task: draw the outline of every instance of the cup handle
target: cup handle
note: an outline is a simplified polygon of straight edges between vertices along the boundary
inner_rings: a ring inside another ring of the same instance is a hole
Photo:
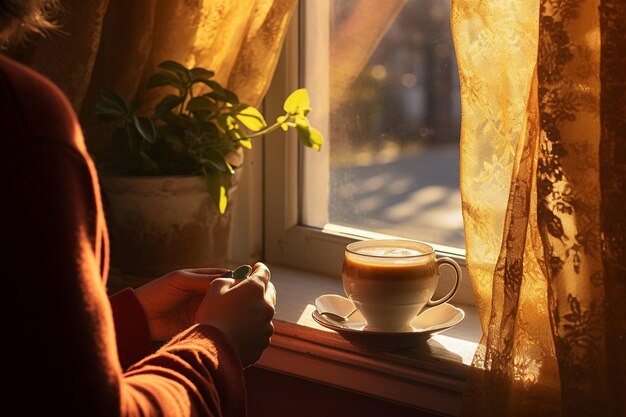
[[[453,288],[444,296],[438,300],[435,301],[429,300],[427,304],[430,307],[439,305],[449,300],[453,297],[457,290],[460,283],[461,277],[462,275],[460,267],[453,259],[447,257],[443,257],[436,260],[439,269],[443,263],[451,266],[455,271],[455,282]]]

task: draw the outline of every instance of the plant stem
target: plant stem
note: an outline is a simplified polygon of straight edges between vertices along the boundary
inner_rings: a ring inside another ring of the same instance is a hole
[[[183,99],[184,97],[183,101],[180,106],[178,115],[182,115],[185,107],[186,102],[188,101],[188,97],[190,90],[190,88],[185,88],[184,92],[182,95]]]
[[[266,128],[254,133],[255,134],[247,135],[246,139],[250,139],[262,136],[263,135],[270,133],[280,127],[281,123],[275,122],[274,124],[267,127]],[[286,115],[290,117],[292,117],[291,116],[288,112]]]

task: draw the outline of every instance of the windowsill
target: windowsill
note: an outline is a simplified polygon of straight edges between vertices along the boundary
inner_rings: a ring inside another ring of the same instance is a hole
[[[477,311],[474,307],[451,302],[465,311],[465,318],[461,323],[434,336],[422,345],[394,352],[373,350],[353,345],[337,333],[320,325],[313,320],[314,300],[322,294],[344,294],[341,281],[335,278],[268,263],[272,273],[271,279],[277,290],[277,303],[274,321],[275,329],[270,346],[255,366],[352,391],[441,415],[458,415],[466,376],[481,334]],[[146,283],[149,279],[124,275],[112,270],[107,287],[111,294],[127,286],[136,287]]]
[[[271,264],[272,280],[278,292],[277,308],[274,322],[275,330],[271,345],[265,352],[256,366],[357,392],[442,415],[458,415],[466,376],[481,334],[477,310],[471,306],[454,304],[465,311],[465,319],[454,327],[434,336],[419,347],[392,352],[372,350],[353,345],[335,332],[316,323],[310,314],[314,311],[314,301],[320,294],[343,294],[341,280]]]

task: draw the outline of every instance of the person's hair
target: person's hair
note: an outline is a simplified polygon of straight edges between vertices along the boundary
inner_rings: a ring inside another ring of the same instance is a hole
[[[57,26],[54,20],[59,10],[58,0],[0,0],[0,46],[5,46],[12,43],[18,43],[33,33],[44,33],[49,30],[57,28]]]

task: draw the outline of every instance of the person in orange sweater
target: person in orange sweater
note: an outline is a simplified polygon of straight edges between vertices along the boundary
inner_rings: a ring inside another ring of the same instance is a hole
[[[93,416],[246,416],[243,368],[253,364],[267,347],[273,331],[275,292],[267,266],[257,262],[250,277],[240,281],[220,277],[226,269],[206,268],[175,271],[135,290],[126,289],[108,299],[105,286],[108,269],[108,240],[96,171],[89,155],[75,114],[62,92],[43,76],[0,54],[0,269],[2,286],[3,378],[5,405],[18,415]],[[41,10],[49,10],[46,0],[0,0],[0,43],[12,39],[17,31],[33,30],[45,23]],[[153,340],[167,341],[154,353]]]

